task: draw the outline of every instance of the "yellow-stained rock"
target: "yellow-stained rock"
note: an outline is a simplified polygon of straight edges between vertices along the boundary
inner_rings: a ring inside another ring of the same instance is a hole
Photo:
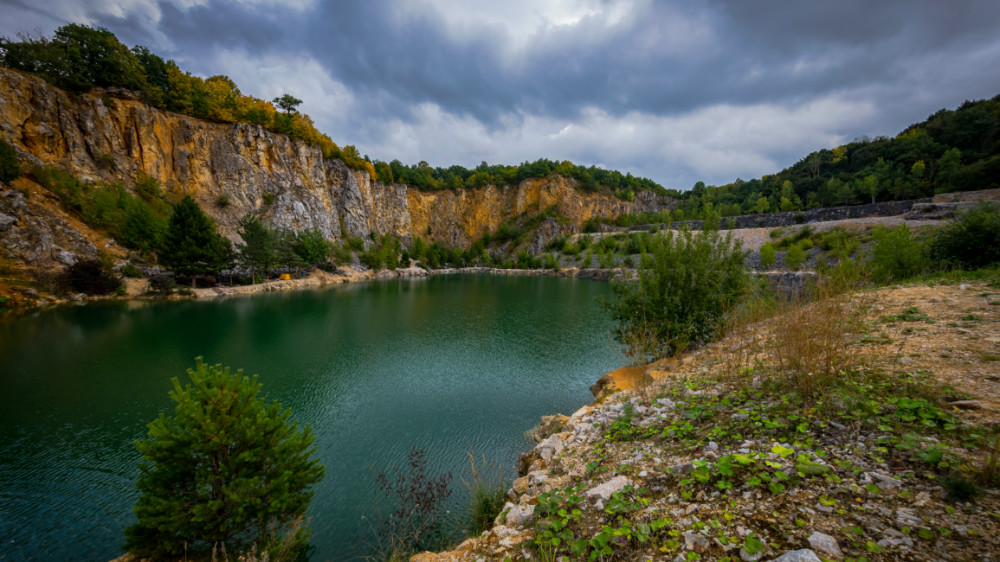
[[[235,240],[239,218],[253,212],[270,225],[294,230],[317,229],[329,240],[339,241],[343,234],[365,238],[371,233],[394,235],[403,238],[418,236],[465,248],[488,231],[495,231],[504,220],[553,208],[566,220],[549,227],[548,237],[564,234],[563,229],[581,226],[586,220],[661,207],[667,200],[650,198],[645,192],[632,203],[606,195],[581,193],[575,189],[575,180],[559,176],[527,180],[513,186],[422,192],[400,184],[385,184],[370,177],[368,171],[350,169],[340,160],[325,160],[318,148],[250,124],[211,122],[152,108],[136,99],[110,98],[99,90],[72,97],[32,75],[0,67],[0,137],[13,145],[27,165],[42,165],[62,169],[82,180],[106,184],[119,182],[130,188],[145,178],[155,178],[173,199],[190,194],[217,223],[221,233]]]

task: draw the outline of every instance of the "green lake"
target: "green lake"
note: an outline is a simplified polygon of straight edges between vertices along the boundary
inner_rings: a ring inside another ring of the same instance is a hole
[[[326,473],[310,506],[313,561],[355,558],[365,515],[373,515],[372,467],[390,472],[402,466],[413,446],[425,449],[430,474],[453,474],[450,508],[457,513],[466,505],[467,491],[461,480],[468,468],[467,448],[501,465],[510,479],[519,453],[534,446],[524,433],[544,414],[571,413],[592,400],[588,388],[601,374],[623,363],[609,335],[610,321],[596,300],[611,295],[607,283],[571,279],[464,275],[390,281],[218,300],[167,302],[115,302],[56,307],[0,322],[0,560],[109,560],[122,553],[123,529],[131,523],[139,458],[133,444],[159,412],[172,410],[170,377],[182,377],[197,356],[260,375],[264,396],[293,409],[293,419],[312,426]]]

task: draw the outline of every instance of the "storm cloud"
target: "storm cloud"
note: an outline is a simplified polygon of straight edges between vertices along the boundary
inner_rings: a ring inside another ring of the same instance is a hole
[[[498,3],[433,0],[342,2],[307,0],[48,1],[0,0],[4,15],[0,33],[10,37],[21,31],[48,33],[68,21],[107,27],[129,45],[142,44],[201,76],[228,74],[246,93],[267,99],[289,92],[306,101],[302,107],[338,144],[353,144],[373,158],[413,163],[423,160],[436,166],[517,163],[542,157],[604,166],[651,178],[668,187],[685,189],[698,180],[719,184],[775,172],[816,149],[835,146],[857,137],[893,134],[939,109],[1000,93],[1000,6],[994,0],[842,1],[835,3],[721,0],[684,1],[520,0]]]

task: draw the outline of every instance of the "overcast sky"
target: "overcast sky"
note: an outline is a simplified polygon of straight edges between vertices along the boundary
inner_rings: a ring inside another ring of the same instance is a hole
[[[623,0],[463,0],[333,1],[311,0],[0,0],[0,34],[10,37],[21,31],[49,33],[67,21],[106,27],[128,45],[142,44],[199,76],[227,74],[247,93],[267,100],[287,92],[305,100],[301,107],[338,145],[353,144],[374,159],[473,167],[482,161],[513,164],[542,157],[602,166],[651,178],[669,188],[687,189],[698,180],[718,185],[779,171],[814,150],[833,147],[861,136],[892,135],[943,107],[954,108],[966,99],[990,98],[1000,93],[1000,3],[996,0],[840,0],[827,2],[762,0]]]

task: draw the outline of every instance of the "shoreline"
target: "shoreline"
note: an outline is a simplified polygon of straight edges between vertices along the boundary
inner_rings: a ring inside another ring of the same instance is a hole
[[[269,281],[252,285],[193,289],[195,299],[199,299],[256,294],[263,292],[283,291],[322,287],[330,285],[445,275],[480,274],[507,276],[560,277],[606,281],[627,270],[621,268],[611,269],[586,268],[543,269],[507,269],[484,267],[447,268],[427,270],[419,267],[400,268],[395,270],[361,271],[348,266],[337,269],[337,273],[331,274],[321,270],[317,270],[302,278],[294,279]]]
[[[331,273],[318,269],[299,279],[272,280],[252,285],[226,286],[190,289],[193,294],[162,296],[148,293],[147,279],[125,279],[128,294],[121,296],[108,295],[90,296],[79,294],[60,299],[44,299],[40,302],[36,301],[30,306],[20,306],[8,309],[4,315],[15,316],[55,306],[95,302],[168,301],[212,299],[222,297],[238,297],[270,292],[279,292],[320,288],[332,285],[350,284],[384,280],[453,275],[491,275],[502,276],[571,278],[605,282],[623,276],[634,278],[637,270],[628,268],[603,269],[597,268],[525,269],[509,269],[486,267],[445,268],[428,270],[417,267],[401,268],[394,270],[359,270],[347,265]],[[774,279],[775,287],[799,289],[804,278],[815,274],[810,271],[787,271],[776,270],[751,272]]]

